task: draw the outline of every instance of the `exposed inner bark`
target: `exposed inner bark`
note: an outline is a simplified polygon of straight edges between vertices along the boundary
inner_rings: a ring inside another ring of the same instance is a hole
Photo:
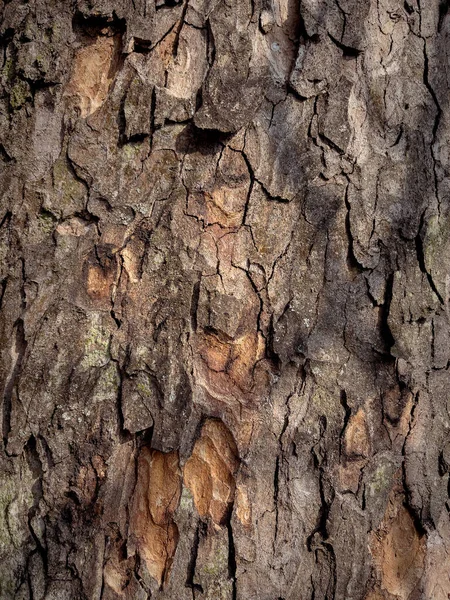
[[[450,597],[449,442],[450,337],[449,34],[448,3],[437,0],[300,0],[13,0],[0,3],[0,384],[2,400],[0,467],[0,599],[10,600],[202,600],[446,600]]]

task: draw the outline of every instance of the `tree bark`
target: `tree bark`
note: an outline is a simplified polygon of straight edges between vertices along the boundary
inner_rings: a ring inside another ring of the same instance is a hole
[[[0,459],[0,598],[20,600],[202,600],[447,600],[450,596],[449,462],[450,336],[449,33],[448,0],[92,0],[6,0],[0,3],[0,188],[0,265],[2,432]]]

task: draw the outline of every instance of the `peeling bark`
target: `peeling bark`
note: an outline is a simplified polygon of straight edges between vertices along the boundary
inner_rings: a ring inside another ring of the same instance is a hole
[[[450,27],[447,2],[411,0],[301,0],[75,0],[13,0],[0,3],[0,292],[2,428],[0,459],[0,598],[19,600],[146,600],[150,598],[248,600],[446,600],[450,595],[449,472],[450,260],[448,54]]]

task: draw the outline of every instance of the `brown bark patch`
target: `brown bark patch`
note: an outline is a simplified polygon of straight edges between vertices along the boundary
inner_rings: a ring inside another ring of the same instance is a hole
[[[163,64],[166,69],[173,63],[174,56],[173,51],[176,43],[177,37],[177,31],[175,27],[174,30],[164,37],[159,44],[157,44],[155,49],[157,54],[160,58]]]
[[[218,223],[224,227],[238,227],[242,223],[243,213],[245,207],[247,188],[242,188],[234,189],[223,186],[215,188],[211,193],[205,193],[205,219],[208,224]]]
[[[80,110],[81,117],[85,118],[95,112],[106,100],[110,87],[118,68],[121,39],[121,35],[100,35],[88,41],[88,45],[81,47],[76,53],[71,77],[66,90],[66,95],[73,97]]]
[[[184,470],[184,483],[190,490],[193,496],[195,505],[200,516],[205,517],[210,516],[216,525],[224,525],[227,519],[234,500],[236,486],[235,477],[239,464],[238,450],[231,432],[220,420],[208,419],[204,424],[199,438],[196,442],[191,456],[186,463]]]
[[[338,474],[339,472],[339,490],[342,492],[350,491],[356,494],[360,485],[361,471],[367,462],[364,460],[357,460],[349,462],[346,461],[344,465],[339,465]]]
[[[57,226],[56,231],[61,235],[65,235],[79,237],[86,234],[89,228],[89,227],[85,221],[77,217],[75,217],[65,221]]]
[[[250,391],[253,384],[253,369],[258,360],[262,359],[264,355],[264,342],[260,333],[247,333],[234,340],[217,332],[207,330],[198,336],[198,349],[201,357],[210,371],[222,374],[226,377],[208,377],[212,385],[216,384],[223,390],[236,386],[243,391]]]
[[[404,504],[404,494],[400,484],[396,484],[390,494],[384,518],[377,531],[370,535],[370,549],[373,559],[377,583],[369,598],[394,598],[402,600],[412,600],[421,580],[424,571],[425,549],[425,538],[417,529],[414,521],[409,511]]]
[[[350,419],[344,432],[343,443],[343,464],[339,465],[339,487],[341,491],[350,491],[357,494],[360,483],[361,471],[367,462],[371,448],[369,432],[366,417],[364,410],[361,407]]]
[[[236,492],[236,515],[240,523],[246,527],[250,527],[252,523],[252,507],[247,488],[243,485],[238,485]]]
[[[110,286],[113,284],[108,275],[100,266],[94,265],[90,265],[88,269],[87,280],[87,290],[89,295],[95,299],[106,298],[110,296]]]
[[[200,193],[193,193],[189,195],[188,205],[189,213],[194,215],[208,225],[221,225],[217,230],[218,238],[224,235],[223,228],[239,228],[242,224],[250,186],[250,177],[248,168],[242,154],[227,147],[222,152],[215,175],[214,185],[210,189]]]
[[[109,300],[112,292],[112,287],[115,282],[117,269],[116,257],[112,253],[110,244],[103,246],[98,246],[96,250],[91,252],[84,265],[84,274],[86,282],[86,289],[89,296],[92,300],[100,301]]]
[[[345,432],[344,441],[344,449],[345,455],[349,458],[367,458],[370,453],[370,443],[368,427],[364,411],[360,408],[355,415],[351,417]]]
[[[108,553],[109,555],[103,570],[105,584],[114,591],[117,595],[124,595],[131,578],[132,570],[134,566],[134,561],[132,557],[127,558],[126,553],[126,545],[118,534],[115,539],[113,536],[109,543]]]
[[[162,586],[167,582],[178,542],[178,528],[173,519],[174,513],[178,506],[181,493],[181,477],[179,467],[178,453],[173,451],[166,454],[144,447],[139,454],[136,487],[131,505],[130,524],[131,531],[136,541],[138,552],[145,562],[150,575]]]

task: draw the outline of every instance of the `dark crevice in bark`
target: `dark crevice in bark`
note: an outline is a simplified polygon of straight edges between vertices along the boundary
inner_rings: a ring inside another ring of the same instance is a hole
[[[271,361],[275,368],[275,372],[279,372],[281,368],[281,359],[278,353],[274,350],[275,341],[275,337],[274,316],[272,312],[269,321],[268,330],[265,338],[266,340],[266,357]]]
[[[344,420],[342,428],[340,432],[339,441],[339,452],[342,458],[343,450],[343,446],[342,448],[344,434],[349,422],[351,416],[352,410],[348,404],[347,397],[345,390],[341,390],[340,400],[342,406],[344,410]]]
[[[329,543],[324,543],[323,545],[326,549],[328,553],[328,557],[329,565],[331,572],[331,577],[328,584],[326,593],[325,600],[335,600],[336,596],[337,578],[337,570],[336,557],[335,552],[333,546]]]
[[[329,482],[326,480],[327,454],[326,450],[322,446],[322,440],[325,434],[327,427],[327,421],[325,415],[319,419],[320,431],[320,439],[311,450],[311,454],[314,466],[318,474],[319,490],[321,504],[319,510],[317,524],[307,539],[307,547],[310,552],[316,549],[317,545],[325,547],[325,543],[329,536],[327,524],[332,503],[334,499],[334,489],[330,486],[328,490]]]
[[[0,143],[0,160],[7,164],[10,163],[15,163],[16,159],[15,158],[10,156],[6,150],[3,144]]]
[[[184,3],[181,16],[179,20],[179,23],[175,31],[175,40],[172,49],[172,53],[174,58],[176,58],[178,54],[178,50],[179,46],[181,32],[183,27],[185,23],[185,19],[187,11],[189,4],[189,0],[184,0]]]
[[[421,272],[425,274],[431,289],[436,296],[442,306],[445,304],[444,300],[441,295],[437,289],[435,284],[431,275],[426,268],[424,251],[423,246],[423,237],[425,234],[425,226],[424,222],[425,214],[424,212],[421,216],[418,234],[416,235],[415,239],[415,243],[417,258]]]
[[[67,148],[65,154],[66,163],[68,170],[75,180],[83,185],[85,189],[87,198],[86,205],[81,213],[76,213],[75,216],[79,216],[88,222],[92,222],[96,223],[97,231],[98,229],[99,218],[88,210],[87,206],[89,202],[91,190],[91,184],[88,180],[83,178],[79,173],[76,168],[76,163],[70,158]],[[52,176],[53,186],[55,186],[54,172],[52,170]]]
[[[403,124],[401,124],[399,130],[399,132],[394,142],[391,146],[392,147],[394,147],[398,145],[403,137],[404,132],[404,128]],[[406,104],[405,109],[409,108],[408,107]]]
[[[23,361],[27,346],[24,330],[24,321],[20,318],[15,325],[15,330],[13,335],[14,339],[14,352],[15,356],[13,366],[5,387],[3,399],[3,441],[5,453],[9,456],[7,449],[8,438],[11,431],[11,421],[12,403],[14,391],[17,382],[21,371]]]
[[[41,538],[45,531],[37,535],[32,524],[33,519],[39,512],[39,505],[44,496],[42,483],[44,474],[42,464],[37,449],[36,438],[32,435],[25,446],[24,451],[27,461],[35,481],[31,490],[33,498],[33,504],[28,513],[28,528],[31,536],[36,546],[36,551],[40,554],[44,568],[45,578],[47,581],[48,569],[48,552],[46,546],[43,545]]]
[[[207,53],[208,63],[209,67],[208,72],[205,77],[205,82],[207,79],[211,68],[215,62],[216,58],[216,45],[214,36],[209,18],[206,22],[207,40]]]
[[[279,504],[280,482],[280,474],[281,464],[284,458],[283,438],[287,429],[289,424],[290,410],[289,402],[292,397],[293,393],[290,393],[286,400],[283,425],[278,440],[278,453],[276,458],[274,474],[274,497],[273,497],[275,512],[275,527],[274,544],[277,540],[279,527]]]
[[[232,583],[232,587],[231,600],[237,600],[237,592],[236,573],[237,567],[236,560],[236,556],[232,526],[229,518],[227,522],[228,542],[228,575]]]
[[[278,528],[279,510],[278,506],[279,488],[279,482],[280,460],[280,455],[278,455],[275,462],[274,479],[273,483],[274,489],[273,498],[275,513],[275,531],[274,542],[276,541],[278,533]]]
[[[135,437],[136,442],[136,446],[139,448],[147,446],[151,448],[154,427],[153,426],[140,431],[136,432]]]
[[[153,142],[154,136],[156,129],[155,121],[156,105],[157,100],[156,93],[156,89],[157,88],[153,87],[152,91],[150,111],[150,123],[149,146],[149,154],[151,154],[153,147]]]
[[[404,9],[408,16],[414,13],[414,8],[409,2],[405,1],[403,7],[404,5]]]
[[[122,274],[123,272],[123,258],[120,253],[116,253],[115,255],[116,270],[118,272],[114,286],[111,287],[111,293],[110,297],[111,307],[110,314],[117,328],[120,329],[122,325],[122,319],[117,316],[115,299],[117,290],[120,288]]]
[[[117,119],[116,117],[118,129],[119,136],[118,134],[118,148],[123,148],[127,143],[131,143],[132,141],[131,139],[127,138],[126,133],[126,128],[125,105],[127,97],[127,90],[123,95],[121,100],[119,109],[117,113]]]
[[[359,263],[355,255],[354,246],[354,240],[353,235],[351,229],[351,222],[350,217],[351,205],[348,196],[348,192],[350,183],[347,181],[344,198],[345,204],[347,210],[345,220],[345,225],[348,243],[347,263],[350,271],[355,271],[360,273],[364,271],[364,267]]]
[[[12,217],[12,212],[10,211],[6,211],[0,223],[0,229],[2,229],[4,227],[9,228]]]
[[[196,151],[207,154],[215,154],[217,144],[225,145],[227,141],[231,138],[233,134],[215,129],[200,128],[195,125],[195,123],[191,123],[183,134],[188,133],[189,142],[186,147],[183,143],[176,149],[178,150],[190,154]]]
[[[120,319],[117,316],[113,308],[110,311],[110,315],[114,322],[115,322],[117,329],[120,329],[122,323]]]
[[[136,37],[135,36],[134,41],[133,51],[139,54],[142,54],[146,55],[150,53],[153,48],[152,49],[152,44],[150,40],[143,39],[143,38]]]
[[[351,58],[357,58],[362,52],[362,51],[356,48],[350,47],[345,45],[341,42],[335,38],[329,33],[328,32],[328,36],[335,45],[342,50],[343,54],[344,57]]]
[[[203,104],[204,86],[205,86],[212,68],[215,62],[216,58],[216,46],[211,24],[208,18],[205,23],[206,29],[207,55],[208,68],[207,72],[204,78],[204,83],[200,87],[197,92],[196,97],[196,113],[200,110]],[[187,1],[186,4],[187,7]]]
[[[395,344],[395,340],[390,329],[388,321],[393,292],[394,275],[393,273],[388,276],[386,283],[385,293],[383,305],[381,306],[380,319],[380,334],[385,343],[385,350],[387,354],[390,354],[392,346]]]
[[[201,538],[205,537],[207,533],[207,526],[203,521],[199,520],[195,531],[193,543],[189,560],[187,568],[186,586],[191,588],[193,592],[193,597],[195,600],[195,590],[202,594],[205,593],[201,585],[194,583],[196,568],[196,564],[198,555],[198,551]]]
[[[150,600],[152,597],[152,593],[150,589],[144,580],[139,574],[140,570],[141,558],[137,553],[136,558],[134,570],[134,575],[138,583],[143,591],[147,594],[147,599],[145,600]]]
[[[342,16],[343,22],[342,26],[341,39],[341,41],[344,37],[347,24],[347,14],[343,8],[341,6],[338,0],[335,0],[336,6],[337,4],[338,9]]]
[[[74,32],[80,37],[88,36],[93,38],[99,36],[104,28],[108,27],[115,33],[125,34],[126,26],[126,20],[118,18],[115,12],[113,11],[112,16],[98,15],[85,15],[80,11],[76,11],[72,20],[72,27]]]
[[[194,332],[198,331],[197,330],[197,315],[201,283],[201,276],[199,276],[198,281],[194,285],[192,291],[190,311],[191,319],[191,327]]]
[[[286,84],[286,92],[291,95],[295,98],[300,102],[305,102],[309,99],[306,97],[301,95],[292,85],[289,81]]]
[[[1,311],[3,303],[3,301],[7,285],[8,281],[8,278],[6,277],[0,281],[0,311]]]
[[[127,369],[130,358],[130,350],[128,346],[125,353],[125,357],[122,364],[115,360],[113,360],[116,366],[117,372],[119,379],[119,384],[117,390],[117,400],[116,405],[118,424],[119,434],[122,442],[128,441],[132,439],[132,434],[124,427],[123,400],[123,388],[125,379],[127,376]]]
[[[424,514],[423,509],[423,505],[419,507],[414,502],[412,491],[408,485],[408,462],[410,459],[407,449],[409,438],[413,429],[415,418],[416,409],[420,400],[420,392],[416,392],[414,395],[414,399],[409,416],[408,431],[405,437],[402,448],[402,463],[401,467],[402,483],[405,496],[405,505],[414,521],[415,526],[419,534],[422,535],[425,533],[427,528],[434,529],[434,524],[428,514]]]
[[[165,0],[160,3],[156,3],[156,11],[167,9],[170,9],[180,4],[182,0]]]
[[[6,50],[7,45],[11,42],[14,36],[15,32],[14,28],[11,27],[7,27],[4,32],[3,31],[0,35],[0,41],[5,48]],[[4,2],[5,5],[8,2]]]
[[[318,132],[318,138],[320,141],[331,149],[338,153],[339,155],[343,156],[345,155],[345,151],[341,148],[334,142],[322,133]],[[319,116],[318,114],[317,112],[317,116]]]

